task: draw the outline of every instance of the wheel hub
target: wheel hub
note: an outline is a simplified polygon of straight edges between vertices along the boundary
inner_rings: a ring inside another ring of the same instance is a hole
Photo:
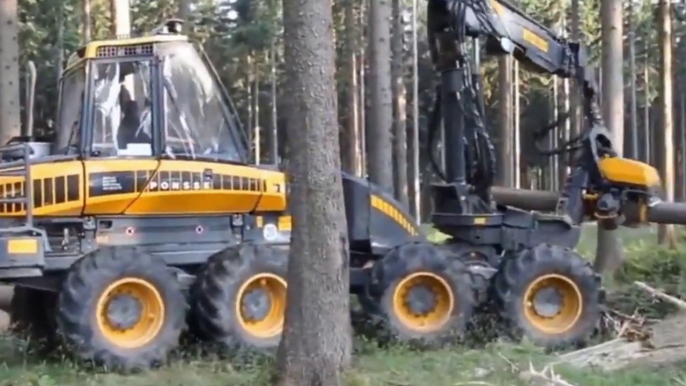
[[[131,328],[139,322],[141,318],[143,310],[143,306],[139,300],[132,296],[127,294],[116,294],[109,300],[106,312],[107,318],[111,326],[119,330],[126,330]]]
[[[558,289],[547,287],[539,290],[535,295],[533,299],[533,307],[536,313],[542,317],[551,318],[559,314],[563,307],[563,296]]]
[[[265,319],[272,308],[272,302],[268,292],[262,288],[256,288],[248,291],[245,295],[242,301],[243,314],[248,321],[257,321]]]
[[[405,300],[405,302],[410,311],[415,315],[426,315],[437,307],[437,298],[435,292],[425,284],[420,284],[414,286],[409,290]]]

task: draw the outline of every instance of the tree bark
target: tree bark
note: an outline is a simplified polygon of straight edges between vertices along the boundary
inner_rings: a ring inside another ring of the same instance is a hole
[[[331,2],[318,0],[283,0],[283,10],[287,92],[293,102],[287,125],[290,148],[299,149],[291,154],[289,176],[291,191],[289,198],[294,227],[292,235],[288,273],[288,300],[283,337],[279,347],[278,364],[278,384],[282,386],[334,386],[343,384],[343,373],[351,363],[352,335],[349,308],[349,250],[342,188],[336,93],[334,76],[335,68]]]
[[[570,83],[570,137],[574,138],[581,132],[583,119],[581,109],[579,85],[574,81]],[[571,39],[573,41],[579,41],[582,39],[581,32],[581,23],[580,19],[581,15],[580,0],[571,0],[571,21],[570,25]]]
[[[656,143],[662,151],[656,151],[656,163],[663,182],[664,200],[669,201],[674,201],[674,157],[673,134],[673,101],[672,78],[672,44],[671,2],[666,0],[660,0],[658,8],[659,79],[659,102],[660,130],[656,130],[654,134]],[[668,245],[672,248],[676,248],[676,236],[672,225],[658,225],[658,243]]]
[[[345,52],[343,73],[346,78],[346,116],[341,145],[342,165],[343,170],[357,176],[361,176],[360,141],[359,136],[358,97],[359,93],[357,73],[357,54],[358,50],[357,31],[357,26],[355,14],[355,0],[346,0],[344,4],[345,34]]]
[[[91,15],[91,0],[82,0],[82,39],[85,44],[91,39],[91,22],[92,24]]]
[[[523,178],[526,172],[526,162],[521,157],[521,142],[520,95],[520,84],[519,63],[515,61],[513,67],[513,97],[514,101],[513,112],[513,124],[514,142],[513,146],[514,150],[514,163],[513,167],[514,179],[514,187],[520,189],[523,185]]]
[[[362,176],[368,176],[367,157],[367,151],[366,130],[367,126],[366,107],[366,97],[367,79],[366,72],[367,60],[366,48],[368,28],[365,28],[368,20],[366,16],[367,8],[367,0],[359,0],[357,17],[359,32],[357,36],[358,40],[358,82],[359,87],[358,106],[358,130],[357,134],[360,141],[359,163]]]
[[[513,131],[512,118],[513,114],[512,93],[512,58],[509,56],[501,56],[498,61],[498,104],[499,102],[498,117],[498,160],[497,185],[508,187],[513,187],[513,166],[514,162],[513,155]]]
[[[403,27],[402,14],[403,8],[401,0],[393,0],[392,4],[393,12],[392,60],[392,87],[394,119],[393,126],[393,153],[394,187],[395,197],[404,205],[409,205],[408,196],[408,173],[407,150],[406,105],[406,90],[404,82],[403,65],[404,61],[403,36]]]
[[[612,135],[615,150],[621,156],[623,148],[623,136],[624,114],[623,108],[624,100],[623,65],[623,27],[622,0],[603,0],[601,4],[602,44],[602,86],[603,114],[606,125]],[[598,226],[598,240],[594,267],[598,272],[611,274],[622,265],[622,252],[615,233]]]
[[[371,96],[370,111],[371,117],[367,143],[369,147],[368,155],[369,159],[368,166],[370,180],[388,192],[393,193],[392,133],[393,121],[393,101],[391,89],[391,66],[390,61],[391,55],[390,26],[392,11],[390,0],[372,0],[370,6],[370,37],[369,41],[370,47],[370,82]]]
[[[637,79],[636,64],[636,49],[635,26],[635,14],[632,2],[629,2],[628,28],[629,28],[628,34],[629,64],[629,79],[634,80],[630,82],[630,97],[629,101],[630,113],[630,158],[639,159],[638,145],[639,141],[638,134],[638,119],[637,96],[637,83],[635,80]]]
[[[128,0],[110,0],[111,2],[112,31],[113,35],[120,36],[130,35],[131,31],[130,20],[130,6]]]
[[[2,0],[0,3],[0,145],[6,144],[12,137],[20,135],[21,131],[21,120],[19,70],[19,65],[18,58],[19,54],[18,39],[18,11],[17,0]]]
[[[277,59],[277,50],[275,42],[272,41],[270,52],[271,56],[270,65],[271,63],[271,77],[270,81],[271,87],[270,100],[271,108],[271,125],[270,129],[267,133],[267,141],[268,155],[269,162],[275,165],[279,165],[278,136],[278,89],[277,66],[278,66]]]

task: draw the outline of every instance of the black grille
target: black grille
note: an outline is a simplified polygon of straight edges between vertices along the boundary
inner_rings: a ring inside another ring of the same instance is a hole
[[[145,44],[132,45],[122,46],[104,46],[98,47],[96,54],[97,58],[117,57],[138,56],[153,56],[153,44],[149,43]]]

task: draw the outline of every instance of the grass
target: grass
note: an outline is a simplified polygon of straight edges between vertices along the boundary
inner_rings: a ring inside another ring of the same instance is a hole
[[[519,378],[517,369],[527,369],[530,363],[534,363],[537,370],[541,370],[546,360],[551,359],[537,348],[527,344],[516,346],[503,343],[497,343],[478,349],[455,348],[447,350],[417,352],[406,348],[370,349],[355,358],[355,365],[348,377],[350,386],[426,386],[429,382],[433,386],[483,385],[524,386],[529,385]],[[13,342],[6,340],[4,344],[12,343],[13,347],[2,347],[0,362],[5,364],[0,369],[0,386],[119,386],[124,384],[132,386],[232,386],[267,385],[268,370],[267,366],[245,366],[238,370],[229,363],[213,359],[200,359],[177,361],[161,370],[126,376],[93,372],[82,369],[65,360],[55,360],[40,362],[34,356],[18,352]],[[616,373],[607,373],[589,370],[583,372],[562,368],[555,369],[566,380],[575,385],[591,386],[618,385],[626,386],[663,385],[675,385],[679,381],[686,381],[686,368],[673,367],[654,372],[638,368]]]
[[[529,384],[519,378],[512,365],[526,370],[531,362],[539,371],[552,356],[529,344],[515,345],[499,342],[477,349],[458,347],[442,350],[418,352],[404,347],[394,347],[382,350],[368,342],[359,344],[353,367],[348,377],[350,386],[463,386],[473,385],[524,386]],[[44,359],[26,350],[25,345],[9,337],[0,336],[0,386],[121,386],[187,386],[229,386],[268,385],[269,365],[251,364],[238,365],[215,358],[189,358],[174,360],[172,364],[160,370],[125,376],[98,372],[81,367],[64,358]],[[628,260],[627,267],[618,275],[620,283],[643,279],[653,285],[665,276],[672,279],[660,282],[674,293],[686,293],[682,256],[680,252],[668,252],[654,247],[655,228],[644,228],[638,230],[622,229],[618,232]],[[555,370],[567,381],[578,386],[635,386],[686,385],[686,367],[676,365],[656,371],[648,371],[639,367],[612,373],[590,370],[581,371],[559,367]],[[579,247],[579,252],[590,259],[595,253],[595,227],[585,227]],[[633,303],[641,296],[637,294],[630,297]]]

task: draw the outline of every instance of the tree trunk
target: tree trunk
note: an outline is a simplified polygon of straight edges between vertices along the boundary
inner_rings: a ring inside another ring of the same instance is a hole
[[[513,167],[514,179],[514,187],[520,189],[523,185],[523,178],[526,172],[526,163],[521,158],[521,136],[520,113],[521,115],[520,106],[520,84],[519,63],[515,61],[513,67],[513,74],[514,78],[513,83],[513,97],[514,101],[513,114],[514,128],[513,126],[514,140],[513,146],[514,150],[514,163]]]
[[[583,119],[581,109],[579,85],[573,81],[570,85],[570,137],[574,138],[581,132]],[[581,15],[580,0],[571,0],[571,41],[578,41],[582,40],[580,19]]]
[[[499,102],[498,117],[498,160],[497,185],[508,187],[513,187],[513,136],[512,117],[513,113],[512,108],[512,58],[509,56],[501,56],[498,60],[498,104]]]
[[[254,77],[251,85],[252,89],[252,114],[253,120],[251,123],[251,130],[253,134],[254,160],[256,164],[261,164],[261,140],[260,117],[259,106],[260,108],[260,77],[259,70],[260,70],[257,58],[255,57],[253,61],[253,75]]]
[[[65,17],[65,0],[59,0],[58,12],[57,18],[58,28],[57,32],[56,57],[56,65],[55,78],[56,84],[59,84],[63,70],[64,62],[64,32],[65,28],[64,23]]]
[[[345,32],[345,52],[343,73],[346,78],[346,116],[341,145],[342,165],[343,170],[357,176],[361,176],[361,167],[359,158],[360,140],[359,142],[358,98],[359,92],[357,74],[357,61],[358,43],[356,38],[357,32],[357,25],[355,15],[355,0],[346,0],[344,4]]]
[[[289,198],[294,227],[292,235],[288,273],[288,302],[283,336],[278,354],[279,386],[334,386],[344,384],[343,373],[351,363],[352,335],[349,308],[349,250],[342,188],[335,80],[335,67],[331,2],[318,0],[283,0],[283,10],[287,92],[292,100],[292,113],[287,115],[290,147],[299,150],[292,153],[289,180],[291,191]]]
[[[367,4],[366,0],[359,0],[359,7],[357,17],[359,31],[358,38],[358,48],[359,52],[358,69],[358,82],[359,86],[358,107],[358,130],[357,134],[360,141],[360,146],[358,158],[362,177],[368,175],[367,159],[366,122],[366,92],[367,80],[366,73],[367,57],[366,52],[367,40],[366,35],[367,31],[366,27],[368,19],[366,16],[367,8]]]
[[[20,100],[19,65],[18,58],[19,54],[18,39],[18,13],[17,0],[1,0],[0,5],[0,145],[4,145],[13,137],[21,134],[21,113]]]
[[[403,29],[404,25],[402,19],[403,6],[401,0],[392,0],[393,14],[392,59],[392,87],[394,122],[393,123],[393,151],[394,189],[395,197],[404,205],[409,205],[408,198],[408,174],[407,151],[406,106],[406,90],[404,82],[403,66],[404,60],[403,37]]]
[[[390,0],[372,0],[370,7],[370,37],[369,41],[370,47],[370,86],[371,92],[370,115],[370,126],[367,131],[369,148],[368,154],[369,160],[368,164],[370,180],[388,192],[393,193],[392,133],[393,119],[393,100],[391,90],[391,69],[390,60],[391,56],[390,23],[392,15],[392,8]]]
[[[269,162],[275,165],[279,165],[278,138],[278,89],[277,66],[278,66],[277,59],[277,50],[275,42],[272,41],[270,52],[271,56],[271,77],[270,81],[271,85],[270,101],[271,107],[271,127],[268,133],[267,144],[269,157]]]
[[[650,90],[650,55],[648,54],[650,46],[649,44],[649,40],[644,37],[644,49],[646,53],[645,55],[644,68],[644,112],[643,110],[644,118],[643,147],[644,157],[643,161],[650,164],[654,164],[653,155],[651,144],[651,118],[650,109],[651,105]]]
[[[419,125],[418,66],[417,16],[418,8],[418,0],[412,0],[411,22],[412,36],[412,94],[411,98],[412,108],[412,124],[410,145],[408,150],[410,154],[409,174],[410,182],[411,212],[420,223],[421,221],[421,179],[420,172]]]
[[[130,8],[128,0],[111,0],[112,31],[113,35],[117,36],[121,36],[130,35],[131,31],[130,22]]]
[[[639,141],[638,132],[638,118],[637,95],[637,86],[636,57],[635,21],[634,23],[635,16],[632,2],[629,2],[628,28],[629,28],[628,34],[629,64],[629,69],[630,89],[629,108],[630,106],[630,158],[639,159],[638,145]]]
[[[91,0],[82,0],[82,39],[83,43],[87,43],[91,38],[91,22],[92,24],[91,15]]]
[[[601,4],[602,44],[602,86],[603,114],[605,122],[612,135],[615,150],[621,155],[623,148],[623,136],[624,114],[623,108],[624,98],[623,69],[623,29],[622,0],[603,0]],[[595,268],[598,272],[611,274],[622,265],[622,252],[614,232],[598,227],[598,238],[595,263]]]
[[[674,201],[674,157],[673,134],[673,107],[672,72],[672,45],[671,2],[666,0],[659,0],[658,13],[659,76],[659,102],[660,130],[656,130],[654,134],[656,143],[661,151],[656,152],[656,164],[663,182],[664,200],[669,201]],[[668,244],[671,248],[676,248],[676,238],[673,225],[658,225],[658,244]]]

